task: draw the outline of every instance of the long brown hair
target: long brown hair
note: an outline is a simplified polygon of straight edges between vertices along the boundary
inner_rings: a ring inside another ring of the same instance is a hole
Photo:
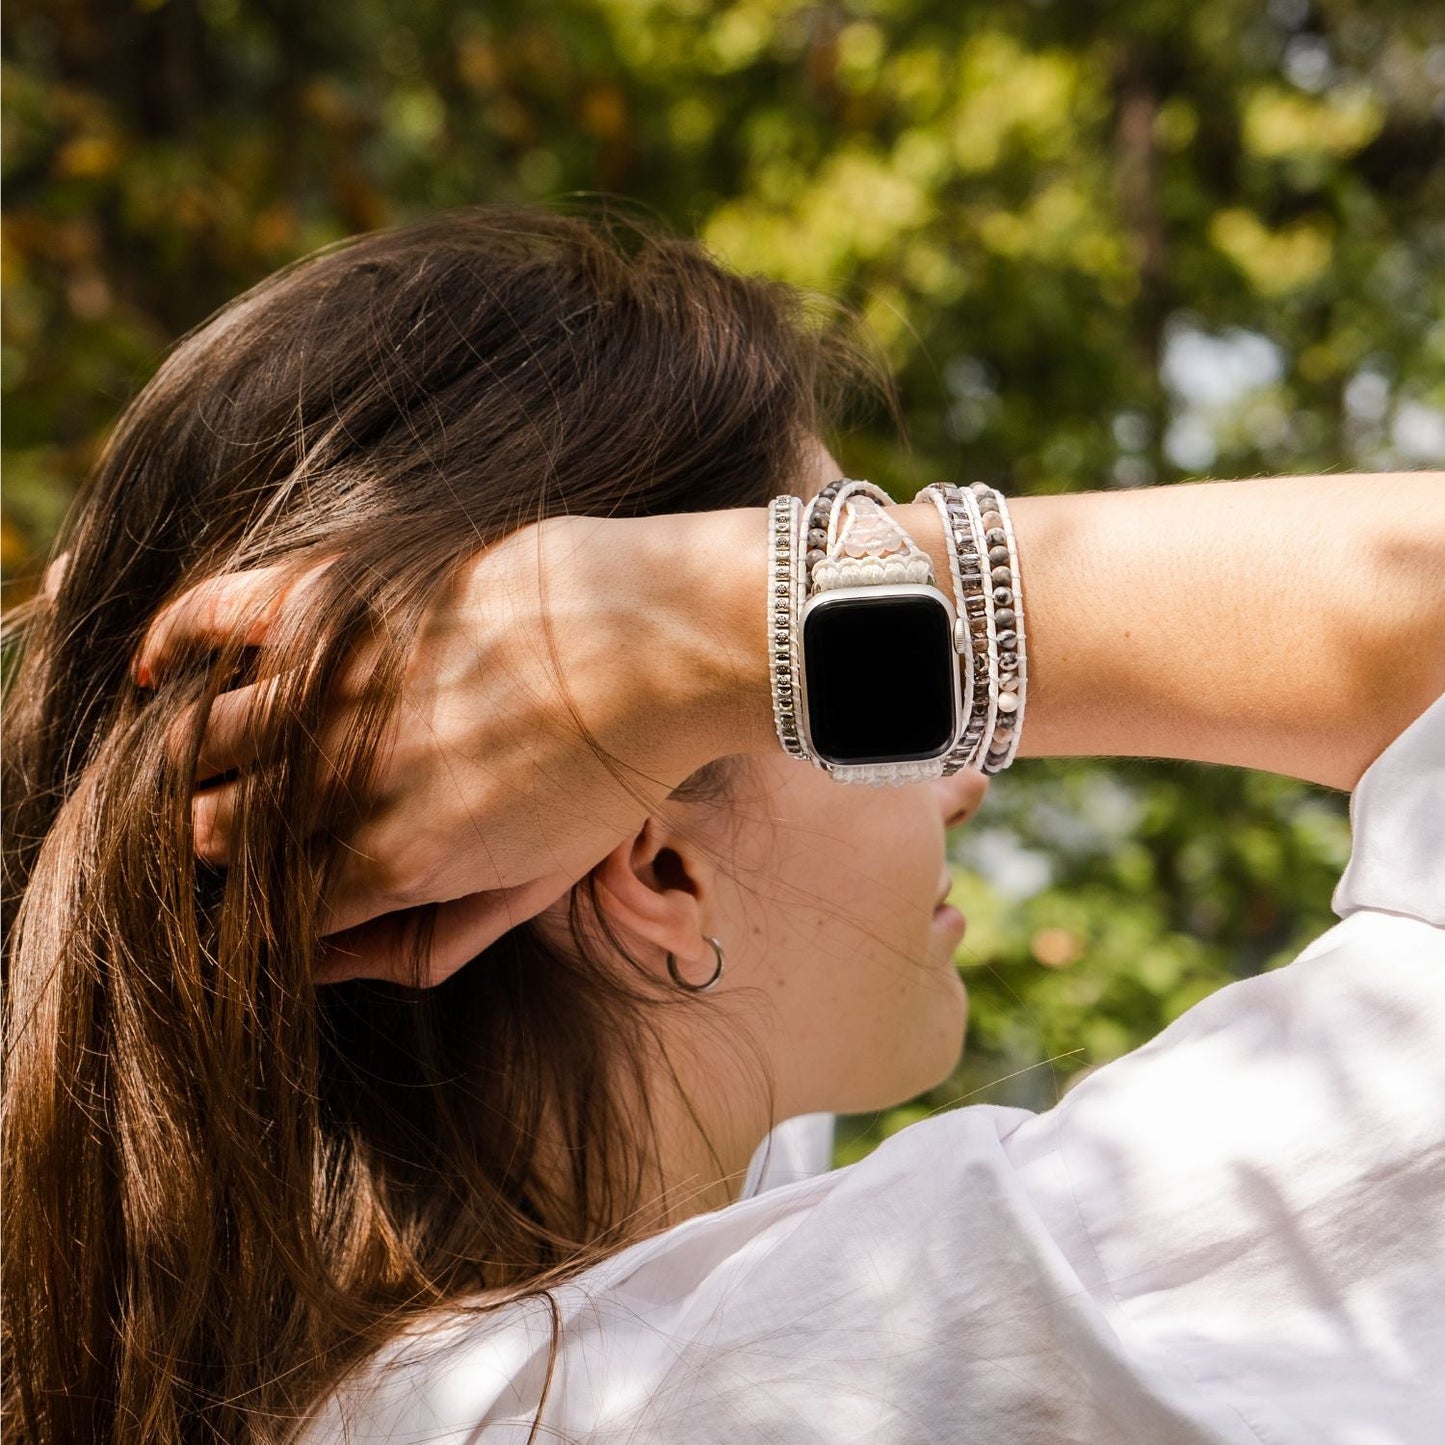
[[[784,488],[849,356],[789,290],[726,272],[692,243],[561,215],[475,207],[339,243],[281,269],[181,338],[117,423],[57,543],[71,555],[59,592],[15,616],[4,720],[4,1322],[6,1427],[25,1440],[282,1440],[341,1372],[417,1311],[483,1290],[538,1292],[618,1246],[647,1189],[652,1123],[644,1087],[656,1008],[690,1004],[590,962],[588,888],[573,890],[571,946],[550,946],[526,923],[430,991],[362,980],[317,990],[314,904],[333,874],[348,800],[363,795],[410,639],[435,590],[480,546],[553,513],[635,514],[759,505]],[[231,867],[217,871],[194,861],[189,800],[199,727],[180,758],[165,736],[179,714],[245,675],[240,647],[194,657],[152,695],[131,685],[126,664],[156,610],[202,576],[314,554],[341,555],[276,648],[287,685],[269,717],[268,765],[244,776]],[[344,657],[364,637],[382,645],[366,720],[328,783],[310,746]],[[574,1162],[559,1183],[538,1158],[544,1119]],[[693,795],[726,795],[726,772],[713,766],[688,781]]]

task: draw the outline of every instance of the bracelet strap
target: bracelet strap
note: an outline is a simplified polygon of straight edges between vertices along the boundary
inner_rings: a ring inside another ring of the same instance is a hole
[[[966,513],[960,502],[958,513],[951,511],[941,486],[928,486],[918,494],[927,498],[938,512],[946,540],[956,616],[954,635],[955,651],[960,660],[963,725],[957,741],[945,758],[945,774],[950,774],[976,765],[977,742],[983,733],[970,731],[976,703],[988,685],[986,654],[980,654],[985,666],[977,668],[969,624],[968,599],[977,589],[982,577],[976,565],[977,555]],[[969,529],[969,537],[959,540],[955,538],[955,530]]]
[[[768,656],[775,726],[782,748],[791,756],[808,759],[811,755],[801,735],[796,709],[796,690],[800,685],[799,634],[803,572],[800,555],[800,534],[803,503],[796,495],[785,495],[773,498],[769,508]]]
[[[1027,659],[1021,572],[1017,545],[1006,499],[999,490],[979,481],[969,486],[981,508],[996,610],[998,650],[998,716],[983,765],[984,773],[995,774],[1010,766],[1018,751],[1027,696]]]
[[[892,583],[933,584],[932,561],[872,496],[844,491],[836,500],[828,522],[828,544],[824,558],[813,567],[810,576],[810,592],[840,587]]]
[[[973,494],[951,483],[934,483],[923,489],[946,518],[945,533],[957,563],[962,600],[960,606],[960,641],[969,650],[973,687],[971,705],[957,749],[967,767],[980,768],[996,724],[998,688],[997,644],[993,600],[987,578],[981,514]]]
[[[923,489],[941,512],[955,563],[960,612],[967,616],[967,637],[977,689],[958,751],[967,754],[969,765],[991,775],[1009,766],[1017,753],[1026,694],[1026,660],[1021,582],[1017,549],[1006,502],[1001,492],[980,481],[965,489],[949,483],[934,483]]]
[[[855,495],[870,497],[881,506],[888,506],[892,500],[883,489],[863,479],[840,478],[829,483],[812,498],[805,508],[803,522],[805,546],[804,559],[804,595],[810,595],[813,590],[813,572],[815,567],[825,560],[836,536],[835,519],[841,516],[840,503]]]

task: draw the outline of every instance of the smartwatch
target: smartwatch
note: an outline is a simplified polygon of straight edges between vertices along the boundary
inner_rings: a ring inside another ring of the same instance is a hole
[[[934,585],[931,560],[885,510],[886,493],[866,482],[843,479],[823,489],[807,512],[805,565],[807,597],[801,610],[799,720],[804,741],[815,759],[839,780],[885,785],[943,776],[969,710],[958,660],[956,616],[952,600]]]

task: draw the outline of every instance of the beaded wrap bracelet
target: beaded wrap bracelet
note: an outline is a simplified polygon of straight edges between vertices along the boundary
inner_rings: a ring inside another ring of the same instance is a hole
[[[1026,652],[1018,553],[1006,500],[998,490],[978,481],[966,489],[950,483],[932,483],[919,492],[937,507],[948,543],[956,612],[955,653],[968,659],[962,680],[964,727],[954,747],[941,758],[915,763],[862,765],[839,769],[813,756],[803,737],[797,712],[800,675],[800,629],[803,601],[813,591],[815,567],[827,561],[841,530],[859,522],[856,508],[845,505],[855,494],[887,507],[893,500],[878,486],[859,479],[841,478],[827,485],[805,505],[797,496],[780,496],[770,502],[769,663],[776,732],[785,751],[830,771],[838,780],[886,785],[949,774],[970,766],[991,775],[1009,766],[1017,754],[1027,690]]]
[[[964,725],[946,760],[948,773],[975,766],[985,723],[990,678],[987,651],[975,649],[971,623],[983,608],[982,571],[978,555],[978,540],[963,500],[950,500],[944,484],[926,487],[918,494],[935,505],[948,543],[949,566],[957,618],[955,629],[955,650],[961,660]]]
[[[841,503],[854,494],[870,497],[881,506],[892,506],[892,498],[880,487],[861,479],[841,478],[826,485],[808,503],[804,514],[805,546],[802,582],[804,596],[813,591],[813,572],[816,565],[826,559],[827,552],[835,540],[838,521],[842,514]]]
[[[942,503],[947,542],[957,558],[963,595],[962,608],[974,680],[973,704],[958,745],[966,767],[979,768],[997,720],[998,676],[995,606],[983,558],[986,548],[981,512],[973,494],[951,483],[936,483],[924,488],[921,493]]]
[[[971,765],[990,775],[1010,766],[1017,752],[1026,697],[1026,653],[1024,640],[1022,593],[1017,549],[1005,497],[996,489],[978,481],[966,489],[947,483],[932,483],[923,490],[949,519],[945,530],[951,547],[957,550],[976,668],[987,671],[987,709],[976,703],[960,745],[968,747]]]
[[[769,569],[768,604],[769,666],[775,726],[783,750],[794,757],[812,759],[799,729],[796,708],[796,690],[799,680],[799,633],[803,577],[800,540],[803,502],[795,495],[773,497],[769,507]]]
[[[970,486],[981,507],[996,602],[1004,603],[997,613],[999,653],[999,716],[983,766],[984,773],[996,773],[1011,765],[1018,751],[1027,694],[1027,662],[1023,599],[1017,545],[1006,499],[999,490],[979,481]]]

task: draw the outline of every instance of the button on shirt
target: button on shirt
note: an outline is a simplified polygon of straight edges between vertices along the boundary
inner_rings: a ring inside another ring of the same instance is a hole
[[[827,1172],[830,1116],[790,1120],[759,1147],[743,1199],[622,1251],[555,1292],[561,1319],[558,1359],[538,1438],[651,1445],[935,1442],[939,1445],[1436,1445],[1445,1440],[1445,696],[1377,758],[1351,796],[1353,853],[1332,900],[1340,921],[1285,967],[1220,988],[1140,1048],[1095,1070],[1046,1113],[986,1105],[960,1108],[908,1126],[855,1165]],[[524,1442],[538,1406],[552,1341],[552,1312],[534,1301],[479,1315],[455,1309],[415,1323],[341,1385],[315,1418],[306,1442]]]

